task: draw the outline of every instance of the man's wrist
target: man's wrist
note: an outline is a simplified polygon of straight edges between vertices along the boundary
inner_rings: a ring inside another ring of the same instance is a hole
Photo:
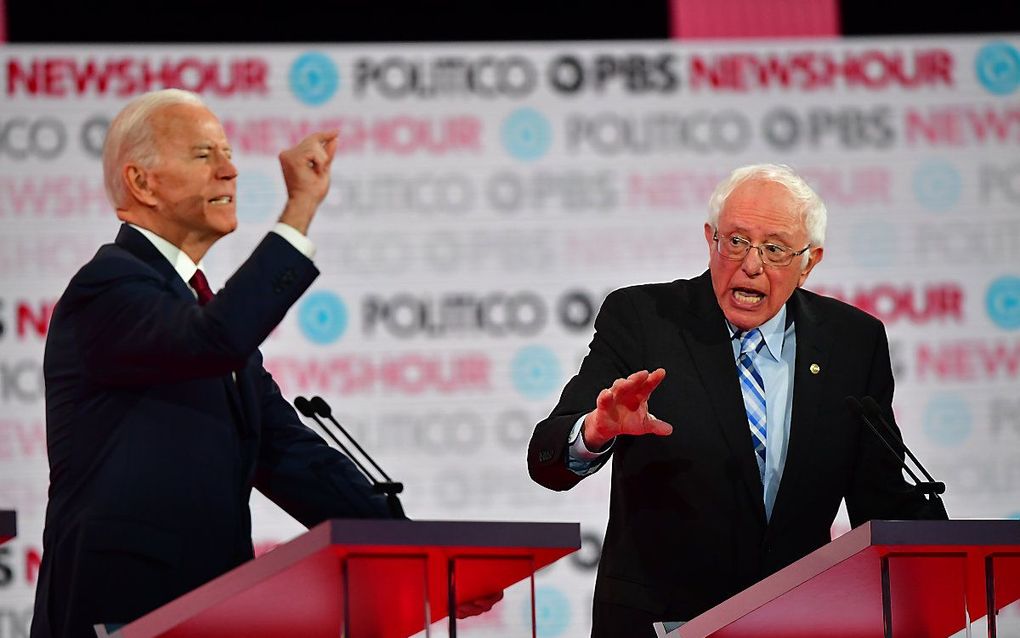
[[[595,424],[596,412],[591,412],[585,418],[582,426],[580,435],[583,444],[586,448],[594,453],[602,453],[614,437],[606,437],[595,433],[596,428]]]

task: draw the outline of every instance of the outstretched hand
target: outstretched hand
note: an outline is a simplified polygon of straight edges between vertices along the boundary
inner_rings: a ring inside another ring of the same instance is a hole
[[[665,369],[659,368],[652,372],[638,371],[623,379],[616,380],[610,388],[602,390],[598,396],[596,409],[585,417],[582,429],[585,445],[591,450],[599,450],[618,435],[635,435],[652,434],[663,436],[673,433],[671,425],[652,416],[648,411],[648,398],[661,382],[666,374]]]

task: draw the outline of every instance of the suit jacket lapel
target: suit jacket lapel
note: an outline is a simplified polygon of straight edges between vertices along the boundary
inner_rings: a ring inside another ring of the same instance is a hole
[[[788,310],[792,311],[796,334],[796,351],[791,422],[786,461],[771,520],[773,524],[792,512],[786,511],[796,503],[800,481],[804,480],[804,467],[809,465],[810,456],[819,449],[819,438],[825,435],[818,421],[818,413],[829,374],[829,357],[834,336],[831,331],[822,330],[826,319],[798,288],[788,303]]]
[[[191,288],[183,280],[171,263],[156,248],[146,237],[127,224],[122,224],[114,243],[123,248],[161,274],[174,293],[182,299],[195,303],[197,302]],[[223,377],[223,382],[233,410],[239,432],[244,432],[246,420],[237,386],[241,381],[242,371],[237,371],[238,378],[237,384],[230,376]]]
[[[116,244],[126,250],[161,274],[176,295],[185,300],[194,300],[195,298],[191,290],[171,264],[145,236],[127,224],[123,224],[115,240]]]
[[[725,319],[715,297],[708,272],[696,279],[691,307],[692,315],[689,321],[681,326],[681,332],[717,417],[724,437],[731,451],[736,471],[748,492],[749,500],[757,510],[763,527],[766,520],[763,496],[763,488],[754,452],[752,439],[740,387],[730,336],[726,328]]]

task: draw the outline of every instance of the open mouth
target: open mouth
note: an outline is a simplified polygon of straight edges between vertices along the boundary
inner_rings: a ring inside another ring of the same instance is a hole
[[[228,195],[221,196],[209,200],[209,203],[215,205],[224,205],[229,204],[233,202],[233,197]]]
[[[735,288],[732,292],[733,299],[740,305],[751,306],[759,304],[764,300],[765,294],[755,290],[740,288]]]

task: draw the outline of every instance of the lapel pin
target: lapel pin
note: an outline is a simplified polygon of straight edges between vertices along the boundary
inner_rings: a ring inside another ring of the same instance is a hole
[[[809,367],[810,372],[813,374],[817,375],[820,371],[820,366],[816,363],[812,363]]]

